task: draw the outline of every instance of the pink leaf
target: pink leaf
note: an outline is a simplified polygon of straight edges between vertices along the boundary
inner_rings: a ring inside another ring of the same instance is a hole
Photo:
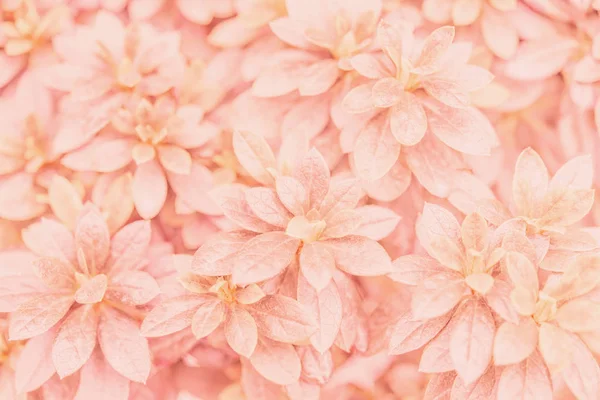
[[[42,294],[20,305],[18,309],[11,315],[9,326],[9,340],[20,340],[34,337],[42,334],[47,331],[60,321],[63,316],[67,313],[73,303],[73,296],[52,293]]]
[[[516,162],[512,185],[512,191],[513,199],[518,214],[527,216],[538,206],[540,201],[546,193],[549,179],[547,170],[541,157],[531,148],[526,148],[519,156]]]
[[[593,399],[598,395],[598,391],[600,387],[600,369],[594,356],[582,341],[577,338],[575,341],[572,363],[562,372],[562,376],[565,382],[575,397],[579,399]]]
[[[453,371],[434,375],[429,382],[425,391],[423,400],[450,400],[451,390],[457,374]]]
[[[276,228],[257,217],[252,211],[246,200],[244,193],[245,188],[241,185],[223,185],[213,190],[209,193],[222,210],[224,215],[243,228],[255,232],[264,232],[274,230]]]
[[[440,333],[424,347],[419,366],[419,371],[427,373],[442,373],[455,370],[450,354],[450,339],[454,326],[455,321],[453,318]]]
[[[92,355],[88,361],[81,370],[79,387],[74,400],[101,400],[105,399],[118,400],[127,400],[129,396],[130,381],[112,368],[107,362],[98,348]]]
[[[293,260],[300,243],[300,240],[288,236],[282,232],[270,232],[255,237],[249,240],[242,248],[235,258],[234,267],[232,277],[233,282],[239,285],[244,285],[257,282],[271,278],[283,271]]]
[[[300,378],[301,366],[300,360],[293,346],[289,344],[279,343],[262,337],[258,342],[255,350],[250,358],[251,365],[264,377],[270,381],[282,385],[288,385],[296,382]]]
[[[213,238],[204,243],[195,253],[191,268],[194,273],[206,276],[218,276],[231,275],[233,268],[233,257],[235,257],[235,253],[239,251],[245,243],[249,241],[255,234],[243,232],[223,232],[218,234]]]
[[[154,218],[161,210],[166,200],[167,194],[167,181],[164,173],[160,165],[155,159],[144,163],[137,166],[133,177],[132,188],[134,203],[138,212],[142,218],[147,219]]]
[[[401,218],[400,216],[390,209],[374,205],[361,206],[355,210],[361,217],[361,223],[357,230],[354,231],[354,234],[367,237],[374,240],[382,240],[393,232]]]
[[[245,191],[245,195],[246,201],[253,213],[262,220],[274,226],[285,228],[292,216],[285,207],[283,203],[279,199],[275,190],[269,188],[259,187],[250,188]]]
[[[91,306],[81,306],[70,314],[62,323],[52,347],[52,359],[57,372],[61,379],[78,371],[89,359],[96,345],[98,321],[98,316],[95,311]]]
[[[410,146],[414,145],[422,139],[427,129],[427,117],[424,109],[415,95],[409,92],[403,92],[398,98],[397,103],[391,108],[389,118],[391,131],[396,140],[403,145]]]
[[[106,295],[107,299],[134,306],[141,305],[148,303],[160,293],[160,289],[154,279],[149,273],[141,271],[124,271],[111,277]]]
[[[222,322],[225,314],[225,308],[223,302],[219,299],[215,298],[211,298],[200,304],[197,310],[193,315],[191,324],[194,335],[199,339],[207,336],[215,330]]]
[[[439,273],[445,272],[448,270],[434,259],[427,257],[416,255],[404,255],[393,261],[392,266],[392,273],[388,274],[391,279],[397,282],[403,283],[407,285],[415,286],[426,279]]]
[[[233,305],[229,310],[225,320],[224,331],[228,343],[234,351],[242,356],[249,358],[253,353],[257,345],[258,336],[257,329],[257,325],[254,319],[250,313],[241,307]]]
[[[530,357],[518,364],[510,365],[503,370],[499,379],[497,391],[498,400],[535,400],[541,398],[552,398],[552,387],[548,371],[540,354],[536,351]]]
[[[151,236],[151,229],[149,221],[136,221],[125,226],[121,229],[113,236],[111,244],[110,255],[107,265],[109,265],[112,273],[119,271],[130,270],[139,268],[147,254]]]
[[[514,79],[523,80],[535,80],[548,78],[561,70],[572,55],[578,43],[573,39],[557,36],[554,37],[545,37],[541,39],[526,41],[521,44],[514,57],[505,64],[505,71],[506,75]]]
[[[32,264],[35,273],[45,284],[51,288],[71,290],[75,285],[75,269],[70,265],[65,263],[59,259],[42,257],[35,260]]]
[[[74,297],[75,301],[81,304],[94,304],[99,302],[103,300],[105,293],[107,288],[108,282],[107,276],[103,274],[99,274],[88,280],[83,283],[75,293]]]
[[[382,113],[370,120],[358,137],[355,143],[353,155],[357,174],[360,178],[371,181],[381,178],[389,171],[396,162],[400,153],[401,145],[392,134],[390,128],[388,119],[386,113]]]
[[[495,326],[494,320],[490,310],[484,302],[475,298],[471,298],[464,303],[456,313],[457,322],[452,332],[450,342],[450,354],[457,372],[467,386],[476,381],[486,370],[491,360],[493,345]]]
[[[340,329],[342,318],[342,305],[340,295],[336,286],[332,281],[322,290],[318,293],[303,277],[299,277],[298,284],[298,301],[316,318],[319,328],[310,338],[310,342],[316,350],[322,353],[328,350],[333,344]]]
[[[135,382],[145,383],[151,368],[151,362],[147,339],[140,334],[140,330],[137,322],[124,315],[119,312],[111,310],[106,312],[101,316],[98,336],[101,349],[108,362],[118,373]]]
[[[412,72],[419,74],[429,74],[434,72],[439,69],[443,60],[443,57],[452,43],[455,32],[455,28],[451,26],[446,26],[438,28],[434,31],[426,38],[420,55],[416,62]]]
[[[266,184],[273,184],[273,178],[267,169],[271,168],[276,169],[276,160],[270,147],[264,139],[264,138],[256,134],[244,131],[235,131],[233,137],[233,147],[236,155],[240,163],[248,172],[254,178],[261,183]]]
[[[128,165],[132,160],[132,155],[133,141],[126,139],[111,139],[102,137],[95,138],[85,146],[79,149],[69,153],[62,158],[61,163],[68,168],[77,171],[90,171],[107,173],[116,171]],[[105,156],[110,153],[110,157]]]
[[[350,178],[348,179],[336,179],[332,180],[328,191],[319,208],[319,212],[324,219],[325,219],[345,209],[354,209],[359,201],[363,194],[358,183],[355,179]]]
[[[326,244],[332,250],[337,266],[344,271],[357,276],[375,276],[385,274],[391,272],[391,261],[388,254],[379,243],[371,239],[360,236],[354,236],[350,235],[340,239],[327,240]]]
[[[341,238],[354,233],[361,224],[362,218],[360,214],[354,210],[347,209],[349,210],[343,210],[331,216],[326,221],[327,225],[321,237],[321,240],[335,238]]]
[[[344,110],[350,113],[362,113],[370,111],[374,109],[374,104],[372,96],[373,83],[367,83],[355,87],[347,93],[343,100],[343,104]]]
[[[329,251],[324,245],[318,242],[313,242],[304,244],[299,257],[300,267],[303,275],[311,286],[319,291],[326,287],[331,280],[333,272],[335,268],[335,261],[332,254]]]
[[[308,339],[316,330],[317,326],[315,320],[304,306],[294,299],[280,295],[271,295],[265,297],[260,301],[248,307],[249,311],[255,319],[260,334],[277,341],[287,343],[293,343]]]
[[[330,181],[330,173],[329,168],[322,155],[313,147],[299,162],[299,163],[293,171],[293,177],[297,179],[303,186],[309,198],[309,208],[315,208],[319,206],[323,200],[329,189]]]
[[[308,203],[308,194],[300,181],[292,177],[285,176],[281,176],[276,178],[276,188],[277,194],[280,200],[289,211],[294,215],[303,215]]]
[[[464,251],[461,242],[461,228],[456,219],[450,212],[439,206],[428,203],[425,203],[422,214],[418,219],[415,227],[417,236],[422,246],[426,249],[429,254],[435,258],[442,264],[453,270],[461,272],[463,268],[464,258]]]
[[[55,369],[51,356],[54,339],[56,335],[56,329],[28,340],[21,352],[15,366],[15,387],[19,393],[30,392],[37,389],[54,375]]]
[[[454,108],[441,104],[437,104],[434,106],[428,105],[428,125],[430,130],[437,138],[450,147],[460,152],[473,155],[489,155],[492,148],[496,147],[499,143],[494,128],[486,116],[477,109],[473,107],[461,108]]]
[[[536,323],[530,318],[522,318],[518,324],[513,324],[509,322],[504,322],[497,330],[494,341],[494,361],[496,365],[502,365],[515,364],[524,360],[532,354],[537,347],[538,339],[538,331]]]
[[[141,334],[147,337],[155,337],[164,336],[182,330],[191,325],[193,316],[201,305],[208,301],[212,301],[212,296],[206,295],[186,295],[165,300],[148,313],[141,326]]]
[[[85,258],[84,262],[88,265],[81,265],[82,260],[79,260],[80,266],[84,271],[93,273],[103,267],[109,255],[110,243],[110,236],[107,225],[100,212],[96,207],[92,207],[80,217],[75,228],[74,236],[77,249],[82,251]]]
[[[22,234],[24,243],[31,251],[40,256],[57,258],[68,264],[76,265],[76,254],[73,236],[67,227],[53,220],[42,218],[40,222],[33,223],[23,230]]]
[[[490,366],[484,374],[475,381],[473,383],[467,384],[463,381],[460,375],[455,379],[452,389],[451,396],[452,399],[463,399],[467,400],[488,399],[493,397],[495,385],[495,368]]]
[[[410,310],[404,313],[392,330],[390,340],[388,351],[390,355],[395,355],[407,353],[420,348],[426,344],[438,334],[446,325],[450,319],[451,313],[436,318],[424,320],[415,320]]]
[[[426,319],[438,317],[446,313],[456,306],[466,293],[467,287],[462,276],[455,273],[442,272],[424,280],[416,289],[411,300],[411,305],[413,316],[419,319]]]

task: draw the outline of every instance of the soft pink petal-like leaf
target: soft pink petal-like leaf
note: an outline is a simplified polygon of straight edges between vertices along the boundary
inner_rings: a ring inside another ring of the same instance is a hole
[[[428,383],[426,390],[424,394],[424,400],[450,400],[451,391],[452,391],[453,384],[456,378],[456,373],[452,371],[434,375]]]
[[[300,358],[291,344],[279,343],[262,337],[258,342],[255,350],[250,358],[250,362],[255,369],[264,377],[270,381],[282,385],[287,385],[296,382],[300,378],[301,368]]]
[[[284,229],[292,216],[279,199],[277,193],[273,189],[262,187],[256,187],[254,188],[250,188],[245,191],[245,195],[246,201],[253,213],[262,220],[270,224]]]
[[[600,328],[600,310],[597,303],[583,299],[574,299],[563,304],[559,307],[555,317],[557,322],[561,328],[571,332],[582,332],[595,331]]]
[[[305,243],[301,251],[299,259],[300,267],[302,274],[310,284],[314,288],[319,291],[326,287],[331,280],[333,272],[335,268],[335,261],[332,254],[329,251],[324,245],[318,242],[314,242],[310,243]]]
[[[506,255],[505,259],[508,275],[515,286],[521,286],[531,291],[535,294],[537,294],[539,286],[537,272],[536,268],[527,257],[520,253],[509,251]]]
[[[388,352],[392,355],[404,354],[420,348],[436,336],[447,324],[451,317],[451,312],[436,318],[421,320],[416,320],[409,309],[402,316],[392,330],[391,335]]]
[[[58,218],[60,220],[72,230],[75,226],[77,217],[83,208],[83,204],[80,195],[72,184],[65,178],[57,174],[53,179],[51,184],[48,190],[48,194],[50,206],[53,212]]]
[[[354,150],[353,154],[356,171],[359,177],[370,181],[378,179],[384,176],[392,167],[396,162],[400,153],[401,145],[391,133],[389,122],[386,113],[382,113],[370,120],[358,137],[354,146]]]
[[[463,108],[469,106],[470,102],[469,95],[462,85],[452,76],[445,76],[442,74],[437,74],[427,78],[423,81],[422,86],[429,95],[447,106],[455,108]]]
[[[548,172],[541,157],[531,148],[526,148],[519,156],[516,162],[512,185],[512,192],[513,198],[518,214],[528,216],[538,205],[541,200],[546,193],[549,181]]]
[[[409,92],[403,92],[398,98],[396,103],[390,111],[389,121],[391,131],[396,140],[403,145],[410,146],[414,145],[422,139],[427,129],[427,117],[424,109],[415,95]]]
[[[473,249],[477,251],[483,251],[487,243],[487,238],[488,228],[487,223],[481,215],[477,213],[473,213],[466,216],[461,226],[461,236],[463,244],[466,249]]]
[[[127,400],[129,396],[130,381],[112,368],[102,355],[100,349],[97,349],[92,355],[88,361],[81,370],[79,387],[74,400],[102,400],[106,399],[117,400]]]
[[[257,282],[271,278],[285,269],[292,261],[300,244],[300,240],[288,236],[282,232],[270,232],[255,237],[249,240],[242,248],[235,258],[232,279],[237,285],[244,285]]]
[[[99,302],[103,300],[108,284],[108,280],[106,275],[100,274],[84,282],[75,293],[74,297],[75,301],[81,304],[94,304]]]
[[[490,366],[482,376],[472,383],[466,384],[460,376],[459,374],[455,380],[452,388],[451,399],[462,399],[469,400],[493,398],[495,383],[495,367]]]
[[[368,182],[363,186],[368,195],[373,199],[385,202],[395,200],[401,196],[406,191],[410,185],[412,180],[412,174],[404,162],[399,159],[390,170],[381,178],[372,182]]]
[[[575,223],[582,219],[591,209],[594,201],[595,193],[594,189],[583,189],[579,190],[554,190],[549,192],[540,208],[541,208],[543,215],[539,222],[543,224],[563,226],[567,226]]]
[[[381,240],[386,237],[394,231],[401,217],[391,210],[380,206],[372,205],[365,205],[354,210],[361,216],[361,223],[357,230],[353,232],[355,235],[364,236],[374,240]]]
[[[494,285],[485,296],[485,298],[490,308],[507,321],[513,323],[518,323],[519,315],[513,305],[510,298],[511,291],[513,290],[513,285],[505,278],[496,277],[494,281]]]
[[[299,93],[303,96],[314,96],[324,93],[333,86],[341,72],[338,67],[337,61],[332,59],[326,59],[317,62],[308,67],[305,72],[306,75],[300,80],[298,87]]]
[[[57,258],[68,264],[76,265],[76,254],[73,236],[67,227],[53,220],[42,218],[40,222],[33,223],[23,230],[22,234],[24,243],[31,251],[40,256]]]
[[[89,306],[81,306],[70,314],[62,323],[52,347],[52,359],[57,372],[61,379],[78,371],[89,359],[96,345],[98,321],[98,316],[95,310]]]
[[[224,331],[228,343],[234,351],[242,356],[249,358],[253,353],[257,345],[258,338],[257,325],[251,314],[243,308],[234,305],[230,309],[225,320]]]
[[[149,273],[142,271],[124,271],[111,277],[106,295],[107,299],[134,306],[141,305],[148,303],[160,293],[160,288],[154,279]]]
[[[317,325],[315,320],[304,306],[294,299],[285,296],[277,295],[271,295],[248,307],[249,311],[255,319],[260,334],[277,341],[287,343],[295,343],[309,338],[317,329]]]
[[[397,102],[404,91],[402,83],[398,80],[392,77],[389,77],[378,80],[372,87],[372,101],[375,106],[381,108],[387,108],[393,106]]]
[[[207,336],[215,330],[220,325],[224,318],[225,314],[225,307],[222,301],[216,298],[211,298],[200,304],[197,310],[192,317],[192,332],[194,333],[195,337],[199,339]]]
[[[76,171],[87,171],[102,172],[106,173],[116,171],[124,167],[132,161],[132,153],[133,141],[125,139],[108,139],[99,137],[92,140],[89,144],[82,148],[71,152],[62,158],[61,163],[65,166]],[[112,155],[108,158],[106,154]]]
[[[428,74],[434,72],[440,67],[443,60],[443,57],[452,43],[455,32],[455,28],[451,26],[446,26],[438,28],[434,31],[426,38],[420,55],[416,62],[412,72],[420,74]]]
[[[163,145],[158,146],[158,155],[161,165],[168,171],[177,174],[183,174],[187,175],[191,172],[192,164],[192,159],[190,153],[186,150],[175,145]]]
[[[538,331],[536,323],[530,318],[522,318],[518,324],[514,324],[509,322],[504,322],[498,329],[494,341],[494,363],[497,365],[506,365],[519,363],[531,355],[537,346],[538,338]]]
[[[270,147],[264,139],[264,138],[256,134],[244,131],[235,131],[233,138],[233,147],[236,155],[240,163],[248,172],[254,178],[261,183],[265,184],[269,184],[273,183],[273,177],[268,171],[269,168],[276,168],[276,160]]]
[[[334,239],[326,241],[327,246],[332,250],[337,267],[353,275],[360,276],[375,276],[385,274],[391,272],[391,261],[389,256],[383,247],[377,242],[366,237],[350,235],[340,239]]]
[[[108,230],[108,226],[97,208],[92,207],[80,217],[75,228],[74,234],[76,247],[84,253],[87,270],[93,273],[103,267],[109,255],[110,243],[110,234]],[[79,260],[81,268],[86,272],[86,268],[81,264],[82,260]]]
[[[416,289],[411,301],[411,307],[414,318],[423,319],[435,318],[446,313],[456,306],[466,293],[467,287],[462,276],[458,274],[450,272],[443,272],[425,279]]]
[[[471,298],[461,306],[456,315],[457,321],[452,332],[450,340],[450,354],[459,375],[467,385],[472,383],[478,379],[486,370],[491,360],[492,356],[493,345],[495,326],[494,320],[490,310],[483,301],[475,298]]]
[[[350,113],[363,113],[374,109],[374,102],[372,96],[373,83],[368,83],[357,86],[347,93],[343,100],[343,106],[346,111]]]
[[[151,362],[147,339],[140,334],[140,329],[137,322],[124,315],[118,311],[107,311],[101,316],[98,335],[100,346],[105,357],[108,362],[118,373],[135,382],[145,383],[151,368]]]
[[[497,392],[498,400],[536,400],[542,398],[552,398],[552,387],[548,371],[539,352],[535,351],[530,357],[518,364],[511,365],[503,369],[498,384]]]
[[[418,219],[415,227],[417,236],[421,245],[426,249],[429,254],[435,258],[442,264],[456,271],[462,271],[464,263],[463,247],[461,243],[461,228],[456,219],[450,212],[439,206],[429,203],[425,203],[422,214]]]
[[[408,285],[415,286],[422,282],[428,278],[442,272],[446,272],[448,269],[432,258],[412,254],[403,256],[402,256],[392,262],[392,272],[388,276],[393,280]]]
[[[149,244],[151,235],[151,227],[149,221],[136,221],[125,226],[114,235],[111,242],[110,255],[107,265],[109,266],[112,273],[119,271],[130,270],[139,268],[147,254]]]
[[[561,70],[572,55],[578,43],[574,39],[557,36],[555,37],[545,37],[541,39],[526,41],[521,44],[515,55],[505,66],[504,70],[507,76],[519,80],[535,80],[548,78]]]
[[[439,334],[424,347],[419,366],[419,371],[429,373],[442,373],[455,370],[450,354],[450,339],[454,325],[455,320],[451,320]]]
[[[581,399],[593,399],[597,397],[600,386],[600,369],[594,356],[585,345],[585,344],[575,337],[575,344],[573,354],[573,359],[569,366],[562,372],[562,377],[569,388],[576,398]]]
[[[245,187],[238,185],[223,185],[213,190],[209,193],[222,210],[224,215],[243,228],[255,232],[264,232],[277,229],[256,216],[252,211],[246,200],[244,193]]]
[[[354,56],[350,59],[350,63],[353,68],[361,75],[368,78],[373,79],[380,79],[388,75],[389,73],[387,66],[378,58],[374,55],[369,53],[362,53]]]
[[[298,301],[317,319],[318,329],[310,338],[310,342],[316,350],[322,353],[326,351],[333,345],[341,325],[342,317],[342,305],[340,295],[336,286],[332,281],[318,293],[303,277],[299,277],[298,284]]]
[[[321,237],[322,240],[330,238],[339,238],[354,234],[362,222],[362,217],[354,210],[343,210],[328,218],[326,222],[327,224],[326,228]]]
[[[319,209],[321,216],[325,219],[345,209],[354,209],[359,201],[363,194],[359,184],[355,179],[350,178],[348,179],[332,180],[330,187]]]
[[[330,181],[330,173],[329,168],[322,155],[313,147],[299,162],[297,166],[293,171],[293,177],[297,179],[303,186],[309,198],[310,208],[315,208],[319,206],[328,192]]]
[[[496,147],[499,143],[494,128],[486,116],[477,109],[473,107],[461,108],[454,108],[441,104],[437,104],[434,106],[428,107],[427,112],[429,129],[437,138],[450,147],[460,152],[473,155],[489,155],[492,148]]]
[[[308,194],[300,181],[292,177],[286,176],[281,176],[276,178],[276,191],[280,201],[293,215],[303,215],[308,204]]]
[[[9,336],[10,340],[20,340],[34,337],[42,334],[54,326],[68,311],[73,303],[73,296],[50,293],[42,294],[20,305],[19,307],[11,316],[9,324]]]
[[[562,165],[552,178],[549,185],[549,190],[566,189],[588,189],[592,186],[593,172],[592,158],[588,155],[575,157]]]
[[[27,341],[18,358],[15,367],[15,387],[19,393],[29,392],[37,389],[54,375],[55,369],[51,356],[54,339],[56,335],[56,329],[54,329]]]
[[[212,296],[206,295],[186,295],[165,300],[148,313],[141,326],[141,334],[147,337],[155,337],[164,336],[182,330],[191,325],[193,316],[201,305],[208,301],[212,301]]]
[[[160,165],[156,160],[152,160],[137,166],[133,177],[132,188],[134,203],[139,214],[145,219],[150,219],[155,217],[161,210],[166,200],[167,194],[167,181],[164,173]]]
[[[482,16],[481,25],[482,38],[489,49],[497,56],[505,60],[509,60],[516,54],[519,44],[519,40],[518,31],[508,19],[508,15],[486,9]]]
[[[233,257],[235,257],[235,253],[239,251],[245,243],[249,241],[255,235],[245,232],[224,232],[218,234],[213,238],[204,243],[195,253],[191,268],[194,273],[206,276],[220,276],[231,275],[233,268]]]
[[[43,257],[35,260],[32,264],[35,273],[45,284],[51,288],[60,289],[72,289],[75,285],[75,270],[72,266],[65,263],[59,259]]]

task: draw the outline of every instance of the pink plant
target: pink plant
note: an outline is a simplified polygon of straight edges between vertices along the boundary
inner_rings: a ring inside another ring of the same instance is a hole
[[[600,381],[599,299],[600,199],[595,198],[600,164],[600,0],[0,0],[0,400],[373,400],[506,400],[511,399],[598,400]]]
[[[31,391],[43,384],[56,372],[62,379],[80,370],[79,396],[95,393],[99,387],[98,375],[103,377],[101,381],[105,386],[110,379],[110,386],[102,390],[125,399],[130,381],[145,382],[150,371],[151,361],[147,341],[139,335],[139,323],[144,313],[139,307],[149,302],[158,292],[158,287],[153,277],[144,271],[146,253],[150,238],[150,229],[147,222],[136,222],[124,227],[111,238],[106,224],[96,207],[88,206],[82,212],[72,234],[66,227],[52,220],[44,220],[30,226],[24,234],[24,241],[33,253],[39,256],[33,263],[33,272],[41,289],[37,294],[17,303],[17,307],[10,313],[9,340],[29,339],[16,368],[18,391]],[[18,300],[24,288],[13,287],[10,295]],[[36,375],[31,375],[32,370],[39,371]]]

